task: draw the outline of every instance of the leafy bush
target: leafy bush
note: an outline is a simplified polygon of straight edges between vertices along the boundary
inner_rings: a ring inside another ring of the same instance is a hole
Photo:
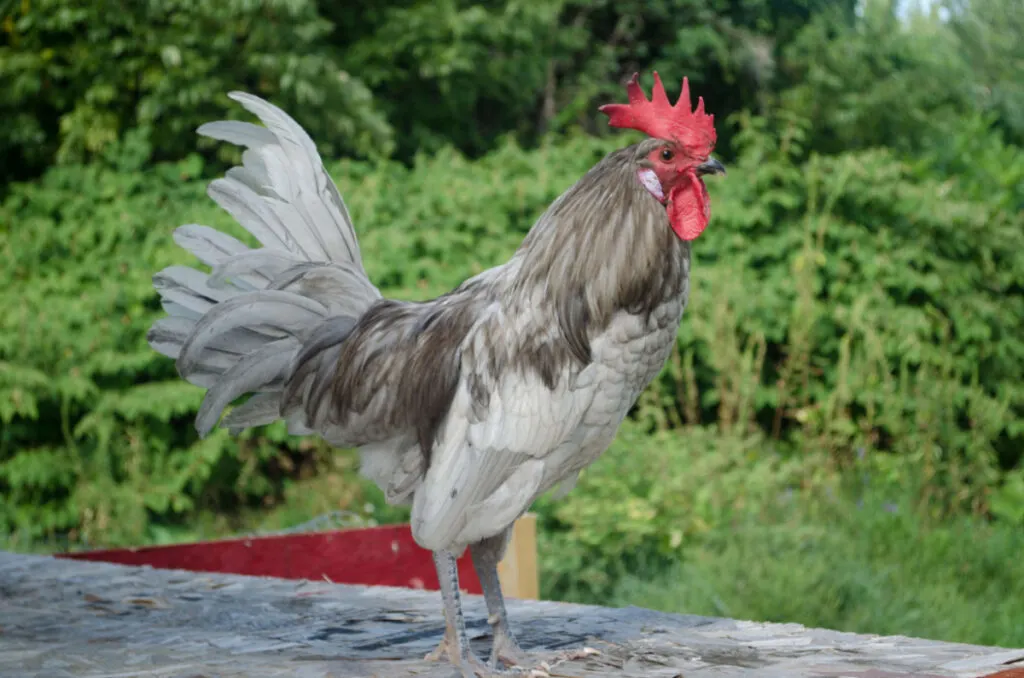
[[[815,122],[810,144],[816,151],[827,153],[883,146],[902,152],[915,152],[935,142],[939,123],[972,110],[982,98],[983,83],[973,81],[970,65],[965,59],[957,37],[945,23],[918,17],[911,28],[893,12],[893,3],[888,0],[868,0],[862,3],[862,16],[856,23],[837,20],[830,12],[817,15],[784,50],[782,67],[794,84],[779,95],[780,105],[786,110],[797,112]]]
[[[694,291],[675,354],[659,380],[643,396],[634,415],[644,431],[702,424],[721,437],[715,448],[727,451],[743,440],[788,459],[823,452],[833,465],[851,465],[860,450],[894,453],[887,474],[923,474],[921,505],[939,515],[962,508],[986,514],[990,493],[1001,484],[1000,470],[1018,462],[1022,437],[1024,330],[1024,232],[1021,213],[1005,210],[1020,189],[1008,180],[1023,162],[991,132],[971,143],[986,149],[974,177],[947,178],[936,161],[912,166],[882,149],[802,159],[806,123],[796,119],[776,134],[762,118],[741,117],[738,121],[738,158],[726,180],[711,182],[715,222],[695,246]],[[281,499],[291,478],[314,472],[327,452],[310,441],[290,439],[275,425],[234,440],[221,432],[200,443],[190,425],[202,393],[178,379],[171,362],[153,353],[144,342],[145,331],[158,312],[150,275],[170,263],[192,263],[171,241],[172,228],[196,221],[241,232],[203,196],[202,163],[195,157],[140,173],[119,173],[95,166],[52,169],[39,183],[14,186],[0,213],[6,294],[0,304],[1,530],[20,532],[29,540],[73,530],[72,539],[104,543],[140,542],[209,510],[228,512]],[[508,258],[540,211],[618,141],[570,135],[528,152],[509,142],[476,162],[450,150],[417,159],[412,169],[393,162],[341,162],[331,167],[357,222],[368,271],[390,296],[419,299],[444,292],[469,275]],[[568,505],[557,529],[583,530],[582,515]],[[1012,484],[1000,499],[1001,515],[1014,516]],[[598,556],[610,563],[625,548],[612,543]],[[976,136],[979,128],[971,121],[958,134]],[[710,465],[737,463],[725,453]],[[987,176],[1003,178],[982,191]]]
[[[548,132],[579,123],[605,129],[593,102],[619,96],[622,80],[636,70],[682,71],[699,85],[712,111],[735,110],[762,105],[770,91],[786,86],[776,67],[777,56],[819,12],[839,6],[840,24],[853,21],[855,0],[738,1],[686,0],[636,1],[551,0],[478,2],[471,0],[347,0],[341,3],[312,0],[227,0],[215,3],[187,0],[76,3],[63,0],[0,3],[0,113],[9,121],[0,131],[0,151],[7,161],[0,170],[0,191],[9,180],[35,177],[52,163],[73,163],[129,148],[138,162],[178,160],[194,150],[192,131],[201,122],[235,111],[223,95],[236,87],[272,98],[296,116],[329,155],[388,156],[394,148],[401,161],[451,145],[474,156],[495,148],[507,132],[532,147]],[[680,76],[668,78],[673,93]]]
[[[347,70],[365,77],[396,129],[400,158],[452,145],[473,156],[492,149],[504,133],[516,133],[520,142],[532,147],[547,130],[563,130],[575,124],[605,130],[604,117],[595,111],[595,101],[620,97],[621,83],[635,71],[646,73],[657,68],[665,75],[670,95],[677,93],[681,74],[687,74],[714,111],[737,110],[761,105],[772,89],[784,86],[776,68],[777,54],[817,15],[827,9],[841,24],[852,20],[856,3],[851,0],[799,0],[782,4],[768,0],[718,1],[704,0],[537,0],[527,3],[505,0],[482,3],[471,0],[411,0],[398,3],[372,3],[370,11],[359,2],[322,3],[323,16],[336,26],[332,39]],[[725,147],[731,130],[719,131]]]
[[[640,569],[628,573],[608,596],[584,599],[599,604],[630,604],[662,610],[766,621],[800,623],[810,626],[864,633],[891,634],[1019,648],[1024,641],[1019,602],[1024,596],[1024,565],[1018,555],[1024,547],[1024,534],[1012,525],[988,523],[962,516],[940,525],[924,523],[913,509],[913,498],[895,486],[885,493],[871,488],[853,496],[836,494],[831,501],[794,492],[764,505],[764,514],[719,525],[685,541],[674,555],[674,563],[662,570]]]
[[[5,3],[0,23],[0,113],[7,122],[0,131],[0,153],[6,159],[0,172],[0,189],[8,179],[33,177],[55,161],[64,164],[114,155],[123,161],[130,158],[135,170],[149,160],[180,160],[195,149],[194,129],[207,120],[238,116],[239,108],[224,96],[230,90],[241,89],[272,98],[292,112],[328,153],[388,154],[392,131],[360,80],[341,70],[325,43],[332,26],[321,18],[313,0],[226,1],[213,3],[197,0],[73,3],[62,0]]]
[[[1024,137],[1024,96],[1017,76],[1024,11],[1016,0],[946,0],[930,4],[949,13],[947,22],[925,15],[906,20],[895,10],[911,2],[835,0],[658,0],[537,0],[533,2],[454,0],[348,0],[344,3],[297,0],[202,2],[72,3],[65,0],[37,0],[0,6],[0,110],[10,122],[0,132],[0,150],[8,161],[0,170],[0,189],[9,179],[34,177],[53,162],[77,162],[128,147],[137,161],[181,159],[195,148],[191,132],[198,123],[235,111],[223,94],[237,87],[273,97],[296,115],[328,154],[390,155],[407,162],[415,153],[453,146],[473,156],[492,150],[508,132],[531,148],[548,132],[581,124],[597,131],[606,128],[593,103],[619,96],[622,80],[634,71],[688,74],[713,111],[794,111],[815,121],[813,148],[830,152],[883,144],[915,152],[938,141],[937,122],[977,112],[987,112],[1018,144]],[[730,128],[720,130],[723,150],[729,152]],[[677,84],[676,75],[668,78],[670,94]]]
[[[283,464],[279,444],[286,444],[279,430],[258,438],[232,441],[220,433],[200,443],[186,427],[187,416],[197,409],[202,393],[178,381],[172,364],[154,358],[143,337],[158,308],[150,291],[152,273],[180,257],[169,244],[164,215],[191,204],[205,204],[202,184],[189,180],[201,167],[194,161],[157,167],[147,174],[119,174],[96,167],[69,167],[49,172],[41,183],[18,189],[3,208],[3,237],[5,294],[3,329],[0,333],[0,415],[3,419],[2,494],[4,529],[21,532],[26,539],[72,530],[72,538],[121,544],[153,537],[148,530],[154,516],[180,516],[226,492],[255,501],[272,490],[266,468]],[[293,449],[308,447],[309,443],[293,441]]]
[[[971,67],[971,85],[977,98],[975,104],[982,112],[989,113],[1011,141],[1019,144],[1024,142],[1024,84],[1019,76],[1019,71],[1024,59],[1024,43],[1019,38],[1024,32],[1024,5],[1012,0],[945,0],[939,6],[949,13],[949,25],[958,38],[960,50]]]
[[[793,487],[816,482],[809,460],[783,457],[759,435],[723,435],[714,427],[690,426],[684,433],[663,431],[652,435],[634,423],[626,423],[607,453],[582,475],[577,487],[562,500],[545,497],[535,506],[542,522],[540,554],[545,597],[566,598],[596,602],[606,598],[629,573],[660,573],[678,561],[685,545],[713,529],[721,529],[754,516]]]
[[[759,434],[742,437],[699,426],[651,435],[628,422],[607,454],[581,477],[578,487],[563,500],[538,502],[542,597],[604,605],[637,605],[665,611],[802,624],[865,633],[896,634],[1015,647],[1023,641],[1018,602],[1024,590],[1019,552],[1024,545],[1024,536],[1015,522],[987,522],[967,515],[935,522],[916,509],[925,479],[913,477],[918,462],[908,457],[885,458],[866,454],[837,474],[824,453],[806,449],[803,456],[783,455]],[[895,462],[902,474],[890,473]]]
[[[1020,459],[1024,394],[1014,378],[1024,367],[1024,344],[1021,337],[1024,214],[1004,208],[1019,199],[1019,185],[989,181],[987,194],[974,190],[972,177],[946,177],[934,166],[912,167],[885,150],[867,150],[794,162],[804,126],[796,124],[775,140],[752,119],[737,137],[743,151],[729,180],[717,185],[714,232],[698,249],[698,306],[682,326],[679,357],[662,382],[669,394],[689,391],[679,416],[693,422],[707,406],[717,406],[719,423],[756,426],[805,449],[828,449],[838,461],[848,460],[855,449],[865,447],[915,456],[934,483],[927,492],[937,493],[933,507],[985,509],[986,488],[995,482],[999,462],[1008,467]],[[951,139],[951,146],[996,144],[978,163],[992,162],[981,174],[1021,176],[1024,161],[991,132],[979,138],[972,123]]]

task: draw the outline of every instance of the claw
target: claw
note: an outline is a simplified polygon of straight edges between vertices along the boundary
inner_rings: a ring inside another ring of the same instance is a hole
[[[450,652],[447,638],[442,638],[437,648],[425,656],[426,661],[450,661],[458,670],[459,678],[551,678],[551,669],[563,663],[600,655],[600,651],[589,647],[573,648],[559,652],[545,661],[540,661],[519,647],[513,637],[501,635],[497,643],[497,655],[492,654],[490,661],[485,665],[472,651],[464,658],[452,658]]]
[[[600,651],[596,649],[584,646],[585,647],[571,649],[561,652],[557,655],[554,663],[559,663],[583,659],[589,657],[602,655]]]
[[[525,651],[520,648],[514,637],[499,630],[495,634],[495,638],[489,665],[496,668],[499,662],[507,667],[528,666],[535,664],[535,660]]]
[[[463,678],[489,678],[495,674],[473,653],[469,653],[468,655],[461,658],[457,665]]]
[[[438,662],[448,658],[448,648],[447,639],[443,637],[437,648],[425,655],[424,659],[425,661]]]

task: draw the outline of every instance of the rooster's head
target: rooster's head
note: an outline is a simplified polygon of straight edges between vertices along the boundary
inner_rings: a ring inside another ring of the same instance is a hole
[[[652,98],[648,101],[635,73],[627,86],[629,104],[606,104],[598,109],[608,115],[610,126],[638,130],[653,138],[640,146],[643,152],[637,162],[637,179],[652,196],[666,206],[671,227],[681,239],[689,241],[698,237],[707,226],[710,216],[710,203],[707,190],[701,177],[707,174],[725,174],[725,167],[711,156],[716,140],[713,116],[705,113],[703,99],[699,97],[696,109],[691,111],[688,79],[684,78],[680,97],[675,105],[670,104],[659,76],[655,71]]]

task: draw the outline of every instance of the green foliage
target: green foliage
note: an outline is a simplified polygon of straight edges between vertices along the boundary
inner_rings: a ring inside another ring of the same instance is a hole
[[[238,107],[226,98],[227,91],[242,89],[267,97],[291,111],[328,153],[387,154],[392,130],[373,104],[370,93],[360,80],[340,70],[325,48],[325,37],[331,29],[311,0],[229,1],[212,3],[196,0],[72,3],[61,0],[34,0],[10,4],[0,25],[0,113],[7,122],[0,132],[0,153],[5,157],[0,184],[14,177],[31,177],[53,162],[72,163],[109,154],[131,157],[134,170],[149,160],[178,159],[195,150],[195,127],[209,120],[238,115]]]
[[[898,20],[892,0],[871,0],[856,18],[854,0],[776,0],[542,1],[396,0],[392,2],[285,0],[204,3],[195,1],[69,4],[64,0],[7,3],[0,25],[0,109],[11,122],[0,133],[0,150],[9,160],[0,181],[33,176],[50,164],[126,153],[136,162],[182,158],[193,150],[192,130],[201,122],[235,111],[224,94],[237,87],[270,97],[296,115],[328,154],[389,155],[394,147],[402,161],[452,145],[473,157],[491,149],[509,132],[530,148],[547,132],[581,124],[592,130],[605,129],[594,103],[619,96],[621,80],[634,71],[688,74],[713,111],[789,111],[815,121],[812,147],[823,152],[882,144],[919,151],[923,138],[937,139],[935,125],[969,111],[989,112],[1014,141],[1022,140],[1024,104],[1019,85],[1021,9],[1013,0],[945,1],[952,20],[941,23],[934,14]],[[728,154],[731,129],[720,130],[723,149]],[[667,85],[674,94],[677,75]]]
[[[1003,484],[993,491],[990,503],[993,515],[1011,525],[1024,526],[1024,469],[1018,469],[1005,475]]]
[[[801,458],[779,455],[758,435],[737,438],[704,426],[650,435],[628,422],[604,458],[584,473],[577,488],[564,501],[539,501],[542,597],[605,605],[637,605],[666,611],[802,624],[850,631],[905,635],[1014,647],[1024,641],[1018,615],[1024,570],[1017,554],[1024,546],[1024,539],[1017,525],[962,517],[932,522],[915,509],[924,483],[910,476],[893,477],[891,459],[867,454],[848,469],[835,473],[824,454],[812,452]],[[897,463],[912,474],[917,462],[903,456]]]
[[[709,531],[753,515],[792,485],[812,480],[811,464],[785,458],[770,449],[761,435],[724,435],[715,427],[688,427],[684,433],[662,432],[651,435],[634,423],[625,424],[608,452],[581,476],[578,486],[562,500],[546,497],[535,506],[542,520],[540,555],[546,596],[598,602],[612,593],[618,583],[632,572],[660,572],[678,560],[684,545]]]
[[[451,144],[472,155],[488,150],[504,132],[518,132],[520,141],[532,146],[542,133],[576,123],[604,128],[603,117],[595,112],[595,101],[619,98],[622,81],[635,71],[662,70],[671,94],[678,93],[680,75],[687,73],[715,112],[760,104],[774,80],[776,55],[816,13],[827,7],[852,18],[855,2],[827,0],[732,0],[728,2],[705,0],[564,0],[473,2],[465,0],[411,0],[380,8],[378,3],[323,3],[323,13],[335,26],[334,40],[349,71],[362,74],[381,100],[396,128],[401,157]],[[727,141],[729,129],[720,132]]]
[[[821,153],[884,146],[900,151],[917,151],[935,138],[938,124],[972,109],[981,83],[971,83],[971,70],[961,54],[958,39],[944,24],[921,17],[916,19],[913,31],[893,14],[891,0],[869,0],[863,4],[863,18],[853,25],[828,13],[818,15],[784,51],[783,67],[796,84],[781,94],[781,107],[815,121],[809,146]]]
[[[881,149],[812,158],[797,166],[802,126],[795,125],[774,141],[752,119],[737,138],[744,150],[729,177],[743,173],[743,180],[717,184],[714,230],[698,250],[702,267],[696,270],[697,297],[681,333],[681,355],[662,383],[670,393],[692,392],[679,399],[682,417],[694,423],[708,406],[716,406],[719,423],[766,429],[774,437],[833,452],[840,461],[862,446],[917,456],[927,473],[943,475],[930,490],[944,495],[935,506],[984,508],[985,489],[993,480],[999,460],[1008,465],[1020,460],[1023,393],[1014,375],[1024,371],[1021,276],[1024,272],[1022,213],[1003,211],[1020,187],[991,184],[983,197],[971,185],[913,168]],[[1021,176],[1022,159],[1008,150],[991,152],[991,173]],[[970,125],[960,133],[973,136],[977,128]]]
[[[1024,639],[1019,603],[1024,595],[1024,572],[1019,554],[1024,547],[1024,539],[1018,527],[959,518],[942,525],[924,525],[899,487],[889,494],[870,491],[857,503],[845,497],[826,502],[797,494],[772,502],[760,517],[722,524],[686,542],[676,553],[675,564],[662,571],[642,570],[630,572],[601,604],[631,604],[667,611],[777,622],[795,622],[810,626],[865,633],[890,634],[1019,648]]]
[[[991,113],[1012,140],[1019,144],[1024,142],[1024,83],[1019,76],[1024,66],[1024,8],[1021,3],[1008,0],[946,0],[940,5],[951,14],[950,26],[957,36],[962,50],[971,68],[973,91],[984,111]]]
[[[183,158],[194,149],[193,129],[204,121],[238,113],[224,95],[235,88],[266,96],[294,114],[328,155],[388,156],[395,147],[401,160],[452,145],[473,156],[490,150],[509,132],[531,146],[547,131],[581,123],[602,128],[594,101],[619,97],[621,80],[637,69],[689,74],[714,111],[761,106],[775,81],[777,54],[821,8],[839,7],[847,20],[853,16],[853,0],[729,0],[590,1],[564,0],[471,2],[464,0],[426,0],[319,2],[308,0],[201,2],[194,0],[70,3],[65,0],[9,1],[0,16],[0,113],[11,122],[0,131],[0,151],[8,160],[0,174],[0,187],[12,179],[31,178],[54,162],[69,163],[127,153],[135,163]],[[669,89],[676,92],[678,75],[670,76]]]

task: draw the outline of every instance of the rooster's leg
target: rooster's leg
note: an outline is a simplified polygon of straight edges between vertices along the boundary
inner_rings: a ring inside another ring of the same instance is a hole
[[[470,546],[470,552],[484,595],[488,612],[488,620],[493,632],[493,645],[489,663],[490,667],[497,667],[499,662],[514,666],[527,666],[532,663],[529,657],[519,646],[509,627],[505,605],[498,575],[498,565],[503,555],[508,539],[508,533],[503,533],[474,544]]]
[[[474,678],[480,675],[487,675],[486,668],[481,660],[472,653],[469,645],[460,598],[457,564],[455,558],[445,550],[432,553],[439,581],[444,604],[446,627],[445,634],[438,649],[426,657],[430,659],[439,659],[446,653],[450,662],[458,668],[463,678]]]

